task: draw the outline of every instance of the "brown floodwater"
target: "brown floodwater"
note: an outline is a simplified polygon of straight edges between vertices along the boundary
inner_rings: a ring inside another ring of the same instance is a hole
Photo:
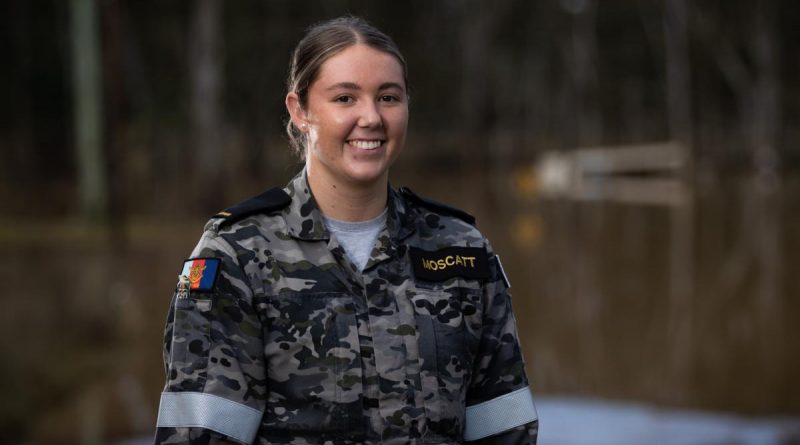
[[[773,194],[759,194],[744,180],[713,184],[694,196],[688,234],[675,231],[675,208],[602,202],[548,201],[510,177],[490,181],[467,175],[430,177],[418,191],[472,211],[502,259],[511,281],[516,315],[534,392],[644,401],[670,406],[705,408],[751,414],[800,414],[800,388],[794,381],[800,370],[799,289],[793,273],[800,256],[800,182],[785,180]],[[5,438],[47,444],[103,441],[152,431],[164,374],[161,359],[163,323],[178,270],[201,233],[203,217],[189,220],[134,219],[110,232],[67,221],[0,220],[0,345],[3,355],[0,373],[5,395],[0,399],[0,430]],[[412,171],[406,171],[395,183],[420,183]],[[676,280],[688,284],[688,292],[676,292]],[[691,249],[675,254],[682,241]]]

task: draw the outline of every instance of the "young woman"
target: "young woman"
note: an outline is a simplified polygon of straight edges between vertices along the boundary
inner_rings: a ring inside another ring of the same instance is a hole
[[[161,397],[156,443],[357,444],[535,444],[538,421],[525,374],[506,279],[499,260],[466,213],[388,186],[388,171],[404,146],[409,113],[406,63],[391,38],[360,19],[346,16],[311,27],[293,54],[286,99],[289,137],[305,159],[305,168],[284,189],[275,188],[218,214],[208,222],[201,240],[182,269],[168,318],[165,342],[166,387]]]

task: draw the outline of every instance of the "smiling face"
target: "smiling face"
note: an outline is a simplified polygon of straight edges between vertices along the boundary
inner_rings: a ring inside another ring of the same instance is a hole
[[[408,104],[403,68],[394,56],[362,44],[354,44],[323,62],[315,81],[309,86],[306,106],[302,107],[296,94],[291,92],[287,95],[286,104],[295,126],[306,135],[307,149],[306,162],[309,175],[324,175],[327,182],[361,186],[388,182],[388,170],[404,145],[408,120]]]

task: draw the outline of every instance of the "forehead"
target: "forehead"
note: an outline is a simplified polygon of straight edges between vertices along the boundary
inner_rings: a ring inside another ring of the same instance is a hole
[[[322,64],[317,78],[312,86],[324,87],[344,82],[355,83],[365,88],[371,86],[387,83],[405,84],[402,66],[395,56],[362,44],[354,44],[331,57]]]

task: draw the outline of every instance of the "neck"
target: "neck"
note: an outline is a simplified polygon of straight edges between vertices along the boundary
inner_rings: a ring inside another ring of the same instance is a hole
[[[324,215],[333,219],[352,222],[364,221],[372,219],[380,215],[386,206],[387,202],[388,178],[386,177],[373,183],[358,183],[343,181],[312,171],[307,164],[306,171],[308,182],[317,204]]]

